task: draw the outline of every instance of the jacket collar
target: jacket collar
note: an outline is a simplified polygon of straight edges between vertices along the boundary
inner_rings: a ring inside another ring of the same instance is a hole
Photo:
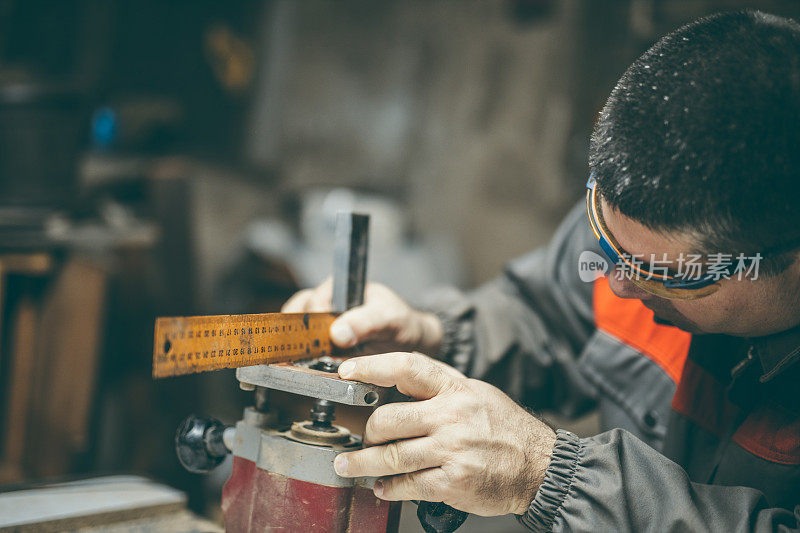
[[[769,336],[752,339],[754,353],[760,361],[763,373],[759,379],[763,384],[770,381],[800,360],[800,325],[791,329]]]

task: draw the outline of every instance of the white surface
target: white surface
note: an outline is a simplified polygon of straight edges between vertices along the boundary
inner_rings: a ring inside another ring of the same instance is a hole
[[[47,486],[35,489],[0,493],[0,528],[67,518],[92,515],[116,511],[135,509],[186,502],[185,496],[179,491],[136,476],[110,476],[105,477]]]

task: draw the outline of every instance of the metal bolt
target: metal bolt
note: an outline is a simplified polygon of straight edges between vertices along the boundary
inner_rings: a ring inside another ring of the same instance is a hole
[[[310,368],[321,371],[334,373],[338,371],[339,363],[327,356],[320,358],[317,362],[313,364]]]
[[[269,410],[268,399],[269,401],[269,389],[262,387],[256,387],[255,394],[255,404],[254,406],[257,411],[261,413],[267,413]]]
[[[334,408],[334,404],[328,400],[316,399],[310,413],[310,419],[313,421],[309,428],[319,431],[335,431],[331,423],[335,419]]]

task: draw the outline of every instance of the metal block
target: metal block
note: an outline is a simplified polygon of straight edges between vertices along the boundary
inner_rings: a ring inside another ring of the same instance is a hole
[[[301,366],[285,364],[273,364],[269,365],[260,365],[238,368],[236,372],[236,378],[243,384],[262,387],[353,406],[374,406],[396,400],[396,390],[365,383],[340,379],[335,373],[317,371]]]

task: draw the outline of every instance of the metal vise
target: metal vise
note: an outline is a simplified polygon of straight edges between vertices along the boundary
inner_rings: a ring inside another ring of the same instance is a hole
[[[361,437],[334,423],[334,404],[371,407],[394,401],[409,400],[395,390],[338,378],[337,370],[342,358],[324,357],[298,362],[237,368],[236,377],[242,389],[255,391],[255,406],[245,408],[243,419],[228,429],[216,420],[193,416],[186,419],[176,434],[175,445],[180,462],[191,472],[206,472],[218,465],[229,451],[233,454],[233,471],[223,490],[222,505],[226,529],[233,532],[278,530],[301,533],[391,533],[397,531],[401,503],[380,500],[373,495],[374,478],[341,478],[333,470],[333,460],[339,453],[360,449]],[[368,239],[368,216],[342,213],[337,218],[337,241],[334,264],[333,311],[341,312],[363,303]],[[315,399],[309,419],[282,425],[268,404],[270,388]],[[417,515],[427,532],[448,533],[455,530],[466,518],[467,514],[440,503],[420,502]]]

